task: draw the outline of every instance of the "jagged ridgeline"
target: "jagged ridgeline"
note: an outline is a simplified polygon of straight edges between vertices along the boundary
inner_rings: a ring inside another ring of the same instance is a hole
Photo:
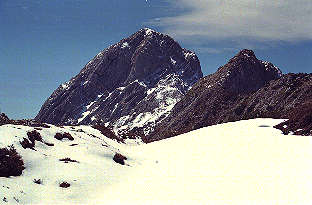
[[[41,123],[62,124],[84,124],[88,125],[101,124],[111,128],[119,137],[131,137],[144,136],[144,140],[149,142],[174,136],[207,126],[232,121],[255,118],[278,118],[287,119],[292,117],[295,109],[312,101],[310,89],[312,80],[311,74],[282,74],[281,70],[269,62],[259,60],[251,50],[243,49],[214,73],[204,77],[201,70],[200,63],[194,52],[181,48],[179,44],[167,35],[145,28],[126,38],[104,50],[97,55],[81,70],[79,74],[57,88],[44,104],[35,119]],[[287,124],[290,130],[285,130],[286,125],[279,126],[285,133],[305,128],[304,134],[310,133],[312,128],[305,126],[307,119],[299,119],[303,122],[298,126]]]
[[[157,123],[161,122],[170,112],[173,107],[186,93],[191,87],[195,83],[203,76],[198,58],[194,52],[181,48],[179,44],[167,35],[145,28],[126,38],[104,50],[98,54],[74,77],[69,81],[59,86],[45,102],[35,119],[40,122],[55,124],[94,124],[100,122],[112,127],[116,130],[129,130],[138,127],[142,128],[146,134],[153,130]]]
[[[227,64],[221,67],[214,73],[199,80],[185,96],[175,105],[170,114],[163,122],[158,125],[155,131],[150,134],[149,140],[158,140],[188,132],[192,130],[216,124],[244,119],[248,119],[258,117],[264,117],[264,110],[268,116],[272,115],[272,103],[266,99],[260,97],[250,101],[248,97],[271,81],[278,79],[282,76],[281,70],[271,63],[257,59],[253,51],[244,49],[232,58],[231,58]],[[262,101],[262,109],[256,111],[256,105]]]

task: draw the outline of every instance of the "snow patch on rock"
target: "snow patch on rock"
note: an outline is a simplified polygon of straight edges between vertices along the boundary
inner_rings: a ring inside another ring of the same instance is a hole
[[[151,88],[146,91],[146,96],[142,101],[148,101],[153,98],[157,104],[157,108],[152,111],[140,113],[141,114],[134,113],[131,115],[124,116],[111,124],[114,129],[115,133],[122,132],[125,130],[130,130],[136,128],[143,128],[145,134],[147,134],[154,130],[154,127],[170,114],[170,112],[174,106],[182,97],[184,95],[182,91],[187,90],[188,86],[182,83],[178,75],[173,75],[171,74],[160,80],[155,87]]]
[[[177,61],[175,60],[171,57],[170,56],[170,60],[173,65],[176,65]]]
[[[129,42],[124,42],[121,46],[122,49],[126,48],[130,48],[130,47],[128,43]]]
[[[149,36],[150,35],[154,32],[155,32],[155,31],[149,28],[144,28],[145,32],[145,36]]]
[[[282,71],[280,69],[270,62],[266,61],[261,61],[263,60],[259,61],[263,64],[264,64],[266,70],[268,70],[272,68],[276,71],[279,77],[283,76],[282,75]]]
[[[69,82],[66,82],[62,84],[61,83],[61,88],[65,90],[68,90],[69,89],[71,85],[71,81],[67,81]]]
[[[82,117],[78,119],[78,123],[79,123],[87,117],[91,112],[90,111],[86,111],[81,114]]]
[[[186,60],[187,59],[194,57],[193,58],[197,55],[193,52],[191,51],[188,51],[184,49],[183,52],[183,54]]]

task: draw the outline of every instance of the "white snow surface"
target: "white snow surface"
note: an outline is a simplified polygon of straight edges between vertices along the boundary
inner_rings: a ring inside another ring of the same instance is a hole
[[[89,197],[99,188],[109,187],[114,183],[119,183],[119,176],[128,172],[131,166],[122,166],[113,162],[112,157],[116,152],[124,153],[118,148],[124,146],[103,136],[99,131],[87,126],[67,127],[61,128],[53,126],[39,130],[44,142],[54,143],[54,146],[48,146],[40,142],[36,142],[35,150],[27,149],[23,149],[19,142],[23,140],[23,137],[27,138],[27,131],[32,131],[34,128],[24,126],[10,125],[0,126],[0,147],[4,147],[13,144],[22,157],[26,168],[21,177],[0,178],[0,204],[4,203],[3,198],[5,197],[9,204],[74,204],[87,203],[90,199]],[[60,141],[54,138],[55,133],[61,133],[68,132],[74,137],[74,141],[70,141],[66,139]],[[79,162],[65,163],[58,160],[68,157]],[[72,185],[66,189],[58,186],[64,180]],[[37,184],[32,181],[35,179],[41,179],[43,184]],[[130,158],[129,163],[135,163]],[[69,146],[74,144],[78,144],[75,146]]]
[[[82,113],[80,118],[78,119],[78,123],[79,123],[87,117],[91,112],[92,111],[86,111]]]
[[[175,60],[171,57],[170,56],[170,60],[173,65],[176,65],[177,61]]]
[[[91,119],[91,121],[93,121],[97,119],[95,116],[92,116]]]
[[[117,90],[121,91],[125,89],[127,87],[120,87],[115,89],[117,89]]]
[[[68,90],[70,88],[72,81],[73,80],[71,80],[66,82],[62,84],[61,83],[61,88],[64,90]]]
[[[69,86],[65,83],[64,83],[61,85],[63,89],[67,89],[68,87]]]
[[[154,32],[155,32],[155,31],[149,28],[144,28],[146,37],[147,36],[150,35]]]
[[[190,51],[183,50],[183,54],[186,60],[187,59],[188,59],[192,57],[194,58],[196,56],[194,52]]]
[[[283,121],[274,119],[254,119],[250,120],[228,123],[199,129],[176,137],[148,144],[135,145],[121,144],[107,138],[98,131],[87,126],[67,127],[61,128],[57,127],[45,128],[39,131],[45,141],[55,144],[52,148],[40,142],[36,142],[36,151],[22,148],[19,143],[26,136],[26,132],[35,129],[30,127],[11,125],[0,126],[0,148],[13,144],[23,158],[26,168],[20,177],[0,178],[0,191],[1,203],[10,204],[180,204],[312,204],[312,140],[310,136],[282,135],[280,130],[274,129],[273,126]],[[54,138],[55,132],[68,132],[74,137],[74,141],[63,140],[59,141]],[[112,159],[115,152],[119,152],[128,158],[125,166],[115,163]],[[58,160],[67,157],[79,161],[79,163],[63,163]],[[68,188],[60,188],[59,183],[66,181],[72,185]],[[40,185],[33,183],[33,179],[40,179],[44,182]],[[9,203],[1,201],[5,196]],[[74,143],[79,145],[69,146]]]
[[[127,43],[129,42],[124,42],[121,46],[121,48],[125,48],[129,47],[130,48],[129,44]]]
[[[113,110],[112,109],[111,114],[114,113],[117,108],[119,104],[120,103],[116,103]]]

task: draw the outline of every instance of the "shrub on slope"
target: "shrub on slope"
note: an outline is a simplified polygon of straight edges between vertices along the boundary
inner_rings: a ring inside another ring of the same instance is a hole
[[[127,157],[124,156],[119,153],[115,153],[114,158],[113,156],[113,160],[117,163],[122,164],[120,165],[125,165],[125,162],[123,161],[127,160]]]
[[[0,177],[19,176],[21,175],[23,170],[25,169],[23,160],[22,159],[22,158],[17,152],[13,145],[12,145],[7,148],[0,148]]]

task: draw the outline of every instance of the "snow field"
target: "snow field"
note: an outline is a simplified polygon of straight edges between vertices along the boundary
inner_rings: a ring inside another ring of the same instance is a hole
[[[312,198],[312,137],[306,136],[282,135],[280,131],[272,127],[284,120],[272,119],[255,119],[223,124],[200,129],[172,138],[148,144],[138,145],[120,144],[105,137],[98,131],[86,126],[78,126],[73,129],[69,127],[61,128],[53,127],[40,130],[43,139],[56,145],[52,147],[48,147],[40,142],[36,142],[36,151],[24,149],[16,143],[21,137],[26,136],[25,131],[34,129],[28,127],[8,125],[0,126],[0,148],[13,143],[25,161],[26,167],[21,177],[1,178],[0,183],[0,200],[5,196],[11,204],[17,203],[14,197],[22,204],[38,203],[43,204],[311,204]],[[65,140],[61,141],[54,139],[54,134],[61,131],[69,132],[75,139],[74,141]],[[119,152],[129,159],[125,161],[128,166],[117,165],[112,159],[115,152]],[[80,162],[65,163],[58,160],[65,157],[69,157]],[[58,186],[63,181],[67,181],[72,185],[66,189]],[[42,186],[33,182],[34,178],[43,180]],[[69,146],[75,142],[79,145]],[[20,127],[20,130],[13,127]]]
[[[271,127],[283,120],[256,119],[213,126],[190,132],[176,137],[137,147],[136,153],[137,157],[143,156],[147,158],[132,175],[128,175],[121,184],[114,184],[110,189],[107,200],[116,204],[147,204],[151,202],[158,204],[307,204],[311,203],[312,197],[311,191],[312,185],[312,142],[311,137],[286,135]]]

